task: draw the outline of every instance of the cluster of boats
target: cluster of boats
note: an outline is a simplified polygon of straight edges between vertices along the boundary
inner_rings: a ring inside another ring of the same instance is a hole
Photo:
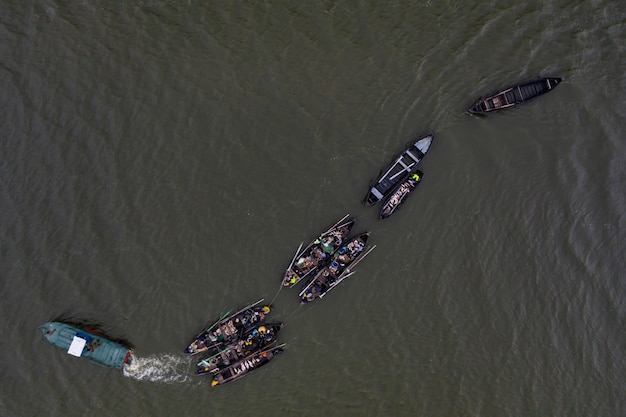
[[[272,310],[271,305],[264,304],[262,299],[232,313],[228,312],[195,336],[183,352],[198,358],[195,374],[211,376],[211,386],[218,386],[238,379],[268,363],[284,350],[285,344],[279,344],[277,337],[284,323],[267,323],[266,319]],[[301,305],[321,298],[347,278],[354,274],[354,269],[376,246],[367,246],[371,231],[351,234],[357,220],[347,214],[303,248],[304,242],[300,244],[282,278],[281,288],[295,286],[301,283],[302,289],[298,294]],[[397,155],[370,187],[364,201],[365,206],[372,206],[382,201],[378,218],[386,219],[399,209],[421,182],[424,174],[416,167],[430,149],[434,137],[431,133],[410,143]],[[124,343],[112,340],[100,333],[86,327],[63,322],[49,322],[41,327],[44,337],[51,343],[65,350],[73,356],[84,357],[105,366],[121,368],[132,360],[131,347]],[[469,108],[469,113],[483,115],[517,105],[549,92],[561,82],[562,78],[544,78],[510,87],[478,100]]]
[[[277,336],[283,325],[282,323],[266,323],[265,319],[271,311],[271,306],[263,304],[262,299],[233,313],[228,313],[199,333],[185,349],[186,354],[201,356],[200,360],[196,363],[196,374],[212,376],[211,386],[215,386],[224,384],[238,379],[268,363],[278,354],[282,352],[285,344],[278,344]]]
[[[390,216],[405,202],[408,197],[416,188],[421,181],[424,173],[417,169],[417,165],[424,157],[430,148],[434,137],[433,135],[427,135],[410,144],[403,152],[396,156],[392,162],[382,173],[369,190],[365,198],[365,205],[370,206],[384,200],[379,213],[379,218],[384,219]]]
[[[349,235],[356,222],[356,218],[350,218],[348,214],[316,238],[303,249],[301,244],[286,271],[282,281],[282,287],[292,287],[306,278],[304,287],[299,294],[301,304],[305,304],[324,297],[325,294],[345,279],[354,273],[353,268],[373,250],[375,246],[368,247],[367,243],[371,232],[367,231],[353,236]]]

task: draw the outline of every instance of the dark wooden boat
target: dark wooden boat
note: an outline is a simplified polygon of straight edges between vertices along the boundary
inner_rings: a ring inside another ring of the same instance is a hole
[[[380,219],[385,219],[392,215],[406,200],[416,188],[423,178],[423,174],[420,170],[416,170],[416,172],[412,174],[401,183],[386,200],[381,208],[379,216]]]
[[[292,287],[313,272],[329,263],[332,256],[336,249],[341,246],[348,237],[350,232],[356,221],[354,218],[348,219],[349,213],[314,240],[306,247],[301,251],[302,244],[301,244],[286,271],[282,283],[283,286]]]
[[[371,187],[365,199],[365,205],[370,206],[385,198],[410,174],[415,170],[416,166],[423,158],[428,151],[434,138],[434,135],[427,135],[410,144],[402,153],[398,155]]]
[[[211,384],[212,387],[234,381],[243,377],[253,371],[268,363],[278,355],[284,351],[285,344],[267,347],[260,351],[256,352],[241,360],[217,372],[213,377]]]
[[[509,108],[528,101],[534,98],[549,92],[561,83],[563,79],[555,76],[550,78],[543,78],[506,88],[485,98],[480,98],[468,111],[472,114],[479,114],[484,115],[491,112]]]
[[[197,363],[196,373],[200,375],[215,374],[224,369],[259,351],[276,342],[278,333],[283,326],[282,322],[277,324],[262,324],[256,327],[243,338],[225,348],[216,354],[207,357]]]
[[[210,355],[217,353],[230,344],[238,340],[254,329],[254,327],[262,322],[271,310],[270,305],[263,305],[263,298],[255,303],[247,306],[239,310],[233,314],[228,313],[213,324],[209,326],[195,337],[185,350],[184,352],[192,355],[204,352]]]
[[[304,289],[299,293],[300,299],[302,304],[311,302],[318,298],[323,298],[325,294],[346,278],[354,273],[352,269],[366,256],[376,247],[366,247],[370,232],[365,232],[348,240],[345,246],[340,247],[334,255],[331,263],[317,272],[317,273]]]

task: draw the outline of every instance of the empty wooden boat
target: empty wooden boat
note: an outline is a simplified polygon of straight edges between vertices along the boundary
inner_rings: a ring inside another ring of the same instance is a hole
[[[554,77],[549,78],[543,78],[509,87],[498,92],[476,101],[468,111],[468,113],[475,114],[485,115],[491,112],[509,108],[529,101],[534,98],[542,95],[552,90],[562,82],[563,78]]]

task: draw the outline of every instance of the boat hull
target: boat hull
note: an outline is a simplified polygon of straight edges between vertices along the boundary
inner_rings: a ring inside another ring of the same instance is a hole
[[[423,177],[423,172],[418,170],[413,174],[412,174],[396,188],[384,203],[380,210],[379,219],[385,219],[392,215],[410,196],[421,182]]]
[[[370,232],[365,232],[348,240],[345,246],[341,247],[334,256],[332,262],[327,266],[320,270],[299,294],[301,304],[305,304],[324,297],[326,293],[341,282],[345,278],[351,274],[350,268],[354,267],[365,256],[374,248],[366,247]]]
[[[277,336],[283,326],[282,322],[277,324],[263,324],[257,327],[245,337],[227,347],[215,355],[205,357],[205,358],[196,364],[196,374],[201,375],[213,375],[233,364],[267,347],[276,342]]]
[[[385,170],[371,187],[365,198],[365,206],[371,206],[382,200],[386,199],[403,180],[416,169],[417,164],[422,160],[430,148],[434,137],[433,135],[427,135],[410,144],[403,152],[396,156],[393,162],[387,166]]]
[[[202,332],[197,335],[187,347],[184,352],[192,355],[202,353],[206,355],[212,355],[219,352],[230,344],[240,339],[254,329],[254,327],[262,323],[266,316],[271,310],[270,305],[261,305],[263,299],[240,310],[233,314],[219,320]]]
[[[306,277],[329,263],[332,256],[337,248],[345,242],[356,221],[355,217],[347,220],[347,215],[317,238],[310,243],[305,249],[298,251],[285,273],[281,284],[286,287],[292,287]]]
[[[213,387],[237,380],[247,375],[251,372],[267,364],[279,354],[283,352],[284,344],[272,347],[255,353],[228,367],[218,372],[212,379],[211,386]]]
[[[116,368],[121,368],[131,360],[131,349],[128,347],[95,333],[91,330],[60,322],[49,322],[40,327],[44,337],[52,344],[64,350],[74,356],[82,357],[107,367]]]
[[[506,88],[490,95],[484,98],[480,98],[472,105],[468,111],[470,114],[485,115],[489,113],[513,107],[531,100],[552,90],[564,80],[558,77],[549,77],[523,83]]]

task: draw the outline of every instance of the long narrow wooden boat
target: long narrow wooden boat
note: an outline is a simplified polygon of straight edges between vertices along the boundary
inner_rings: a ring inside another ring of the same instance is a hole
[[[534,98],[544,94],[552,90],[561,83],[563,79],[558,77],[550,77],[548,78],[542,78],[512,86],[499,91],[484,98],[477,100],[468,111],[472,114],[476,114],[485,115],[491,112],[509,108],[528,101]]]
[[[64,350],[69,354],[76,357],[83,357],[104,366],[114,368],[122,368],[125,364],[129,364],[131,360],[131,348],[108,338],[91,329],[79,327],[71,324],[59,322],[49,322],[40,327],[45,338],[54,345]]]
[[[385,219],[392,215],[407,199],[420,183],[423,177],[423,172],[416,170],[416,172],[412,174],[401,183],[386,200],[381,208],[379,216],[380,219]]]
[[[263,305],[263,299],[258,301],[239,310],[233,314],[227,314],[198,334],[186,348],[184,352],[192,355],[204,352],[210,355],[218,352],[233,342],[241,338],[249,332],[253,330],[255,325],[260,324],[271,311],[270,305]]]
[[[215,374],[221,370],[259,351],[276,342],[278,333],[283,326],[282,322],[277,324],[262,324],[258,326],[245,337],[230,345],[216,354],[207,357],[197,363],[196,373],[200,375]]]
[[[415,170],[416,166],[423,158],[428,151],[434,138],[434,135],[427,135],[410,144],[402,153],[398,155],[371,187],[365,199],[365,205],[370,206],[387,197],[407,176]]]
[[[318,298],[323,298],[325,294],[347,277],[352,275],[354,267],[376,247],[366,247],[370,232],[366,232],[350,239],[345,246],[339,248],[330,264],[319,271],[308,284],[299,294],[300,298],[302,304],[308,303]]]
[[[355,217],[349,219],[349,213],[324,232],[307,246],[301,251],[302,243],[300,246],[287,269],[283,278],[282,285],[288,287],[292,287],[306,277],[319,268],[328,264],[335,250],[343,244],[348,237],[356,221]]]
[[[212,387],[219,385],[223,385],[241,378],[253,371],[268,363],[278,355],[284,351],[285,344],[268,347],[249,356],[221,370],[214,375],[211,384]]]

